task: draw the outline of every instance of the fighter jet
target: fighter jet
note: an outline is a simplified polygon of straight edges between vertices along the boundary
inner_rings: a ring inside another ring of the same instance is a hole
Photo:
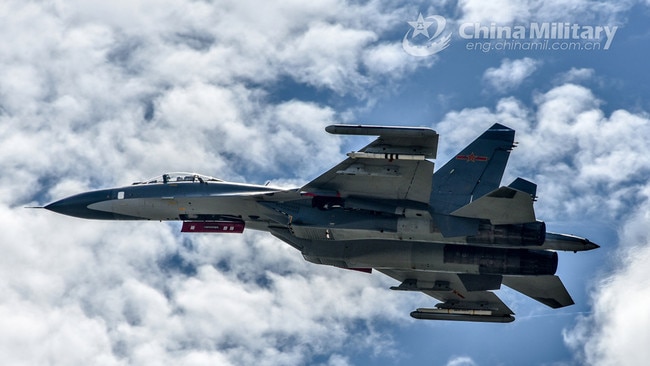
[[[520,177],[504,187],[500,184],[510,153],[514,147],[514,130],[500,124],[494,124],[433,174],[439,135],[430,128],[357,125],[332,125],[325,128],[331,134],[378,136],[375,140],[358,151],[348,153],[345,160],[302,187],[293,189],[227,182],[213,177],[191,173],[170,173],[122,187],[85,192],[51,203],[43,208],[62,214],[88,219],[113,220],[181,220],[183,233],[242,233],[245,228],[266,231],[300,251],[306,260],[313,263],[367,272],[374,269],[399,281],[391,290],[422,292],[440,301],[431,308],[420,308],[410,313],[413,318],[422,319],[512,323],[514,313],[493,291],[505,285],[555,309],[575,304],[556,273],[558,262],[558,251],[586,251],[600,247],[584,238],[546,231],[545,223],[536,218],[533,205],[536,198],[537,185]]]

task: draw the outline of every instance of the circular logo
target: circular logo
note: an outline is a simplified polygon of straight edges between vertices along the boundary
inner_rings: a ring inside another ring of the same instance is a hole
[[[402,41],[402,48],[410,55],[422,57],[432,55],[441,51],[448,47],[451,39],[451,32],[441,37],[441,35],[446,26],[446,19],[440,15],[427,16],[425,19],[420,12],[417,20],[407,22],[411,27],[405,35]],[[436,23],[434,35],[429,36],[429,28]]]

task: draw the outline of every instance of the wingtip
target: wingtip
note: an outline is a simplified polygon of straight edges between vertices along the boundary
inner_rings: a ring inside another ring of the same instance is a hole
[[[334,124],[325,127],[325,131],[331,134],[350,135],[382,136],[387,137],[400,137],[423,138],[437,138],[437,132],[427,127],[400,126],[374,125]]]
[[[495,140],[506,141],[511,144],[514,142],[515,130],[499,123],[495,123],[480,136],[479,139]]]
[[[325,131],[331,134],[335,134],[336,133],[337,125],[329,125],[325,127]]]
[[[491,131],[515,131],[511,128],[506,126],[499,123],[495,123],[488,129]]]

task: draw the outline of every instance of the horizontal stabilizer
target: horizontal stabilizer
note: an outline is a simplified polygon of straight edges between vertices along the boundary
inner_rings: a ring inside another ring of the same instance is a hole
[[[512,224],[519,224],[532,222],[536,221],[531,194],[508,187],[501,187],[474,201],[452,212],[451,215],[462,217],[490,220],[493,225]]]
[[[502,283],[507,286],[532,298],[552,308],[559,308],[575,304],[573,300],[558,276],[549,275],[543,276],[527,276],[523,277],[509,276],[504,276]]]

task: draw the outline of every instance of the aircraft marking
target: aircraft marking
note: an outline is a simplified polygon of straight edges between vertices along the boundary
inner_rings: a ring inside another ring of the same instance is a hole
[[[468,162],[484,162],[488,161],[488,157],[484,156],[479,156],[475,155],[472,151],[472,153],[468,155],[458,155],[457,154],[456,159],[461,160],[465,160]]]

